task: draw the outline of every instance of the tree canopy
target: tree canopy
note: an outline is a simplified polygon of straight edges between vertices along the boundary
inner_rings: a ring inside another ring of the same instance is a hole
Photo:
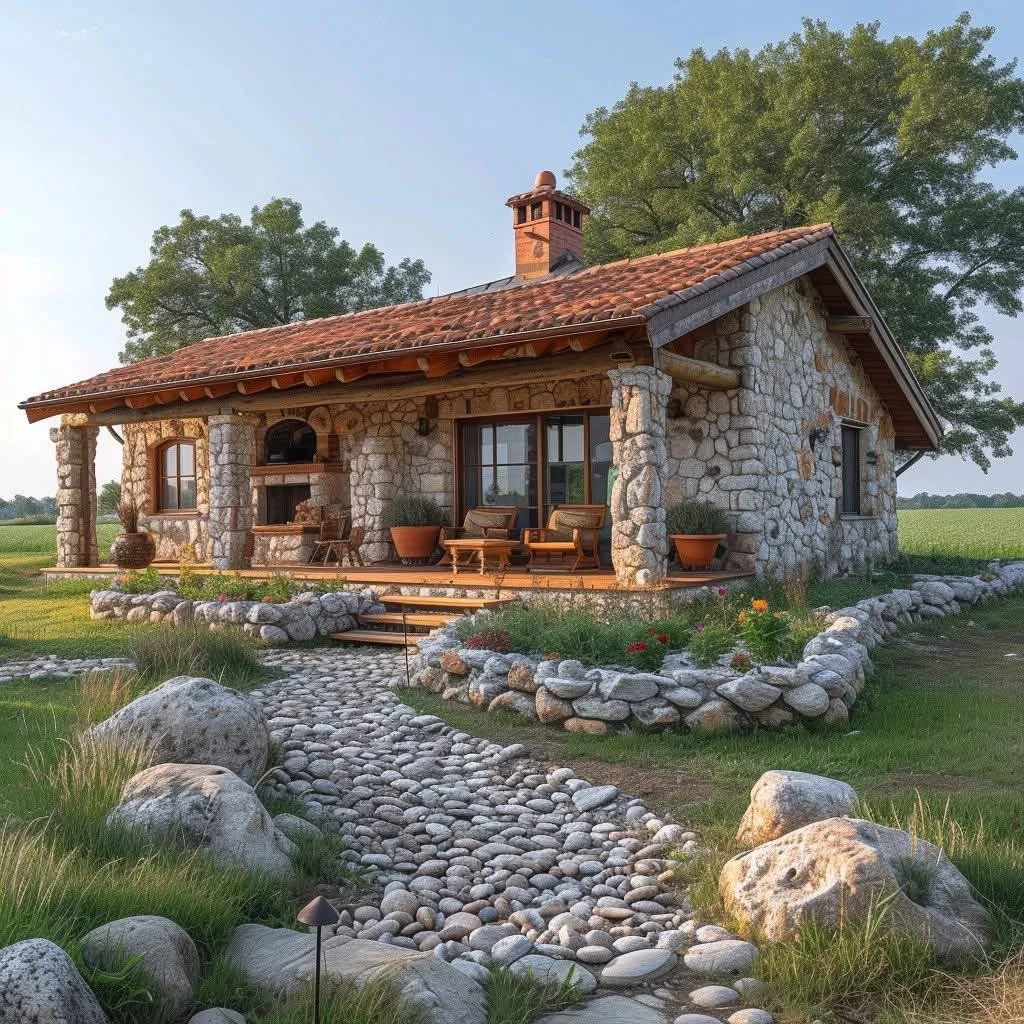
[[[120,308],[129,335],[120,361],[129,362],[171,351],[204,338],[355,311],[418,299],[431,276],[421,260],[404,259],[389,267],[379,249],[368,242],[358,251],[340,236],[338,230],[321,221],[305,227],[299,202],[277,197],[262,207],[253,207],[248,224],[232,213],[209,218],[183,209],[178,225],[160,227],[154,232],[148,264],[114,280],[106,299],[107,309]]]
[[[103,515],[116,515],[122,492],[121,483],[117,480],[110,480],[102,485],[98,493],[97,504],[99,513]]]
[[[911,37],[881,38],[878,23],[858,24],[845,34],[820,21],[804,20],[803,31],[757,52],[723,50],[709,57],[701,48],[677,60],[674,80],[666,86],[632,86],[615,107],[594,110],[580,132],[585,138],[569,173],[576,191],[593,209],[585,238],[591,258],[602,261],[830,220],[947,426],[944,450],[968,457],[987,470],[991,457],[1009,456],[1008,435],[1024,422],[1024,404],[1003,395],[992,374],[996,367],[991,334],[978,317],[985,307],[1011,317],[1021,313],[1024,275],[1024,188],[1002,191],[981,177],[988,167],[1017,157],[1007,139],[1024,125],[1024,85],[1013,62],[1001,65],[986,51],[994,30],[971,25],[967,14],[919,40]]]

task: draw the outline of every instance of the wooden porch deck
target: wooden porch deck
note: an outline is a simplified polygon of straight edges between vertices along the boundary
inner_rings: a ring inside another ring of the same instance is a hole
[[[257,568],[231,571],[247,578],[268,578],[276,573],[284,573],[296,579],[314,581],[343,581],[348,584],[387,586],[413,586],[447,588],[519,590],[551,590],[634,591],[670,590],[712,586],[748,577],[749,573],[730,571],[671,572],[665,581],[652,587],[632,588],[618,584],[612,571],[608,569],[571,571],[549,570],[529,570],[524,567],[513,567],[501,574],[468,569],[453,573],[450,566],[407,566],[396,564],[385,564],[361,567],[343,567],[285,563]],[[41,569],[42,574],[55,577],[116,575],[119,571],[115,565],[105,564],[93,567],[62,568],[52,567]],[[169,576],[177,574],[181,566],[176,562],[154,562],[152,568]],[[213,574],[219,571],[206,564],[189,567],[198,574]]]

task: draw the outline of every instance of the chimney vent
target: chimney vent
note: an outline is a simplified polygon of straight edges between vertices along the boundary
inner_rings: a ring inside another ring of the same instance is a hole
[[[583,218],[590,212],[588,207],[574,197],[557,190],[556,174],[548,170],[542,170],[536,175],[533,190],[509,198],[505,204],[512,208],[515,243],[516,275],[526,279],[542,277],[569,263],[583,264],[583,241],[582,230]]]

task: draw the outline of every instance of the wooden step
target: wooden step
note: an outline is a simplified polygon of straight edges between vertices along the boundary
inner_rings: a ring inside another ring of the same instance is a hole
[[[407,611],[404,616],[405,625],[434,628],[445,625],[452,621],[455,616],[449,614],[425,612]],[[358,614],[356,618],[360,625],[370,624],[403,625],[403,614],[399,612],[386,612],[384,613],[374,613]]]
[[[440,608],[448,608],[461,610],[487,608],[492,609],[516,601],[516,597],[498,598],[442,597],[434,596],[393,595],[384,595],[379,598],[380,602],[387,605],[397,605],[409,607]]]
[[[423,638],[414,634],[409,634],[407,639],[403,633],[378,630],[350,630],[329,635],[332,640],[356,644],[406,646],[415,646],[417,640]]]

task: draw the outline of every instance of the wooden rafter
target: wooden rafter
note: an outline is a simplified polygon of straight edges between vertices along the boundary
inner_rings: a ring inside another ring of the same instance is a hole
[[[715,389],[727,389],[740,387],[740,374],[738,370],[676,354],[663,349],[658,352],[659,367],[677,382],[681,383],[696,384]]]

